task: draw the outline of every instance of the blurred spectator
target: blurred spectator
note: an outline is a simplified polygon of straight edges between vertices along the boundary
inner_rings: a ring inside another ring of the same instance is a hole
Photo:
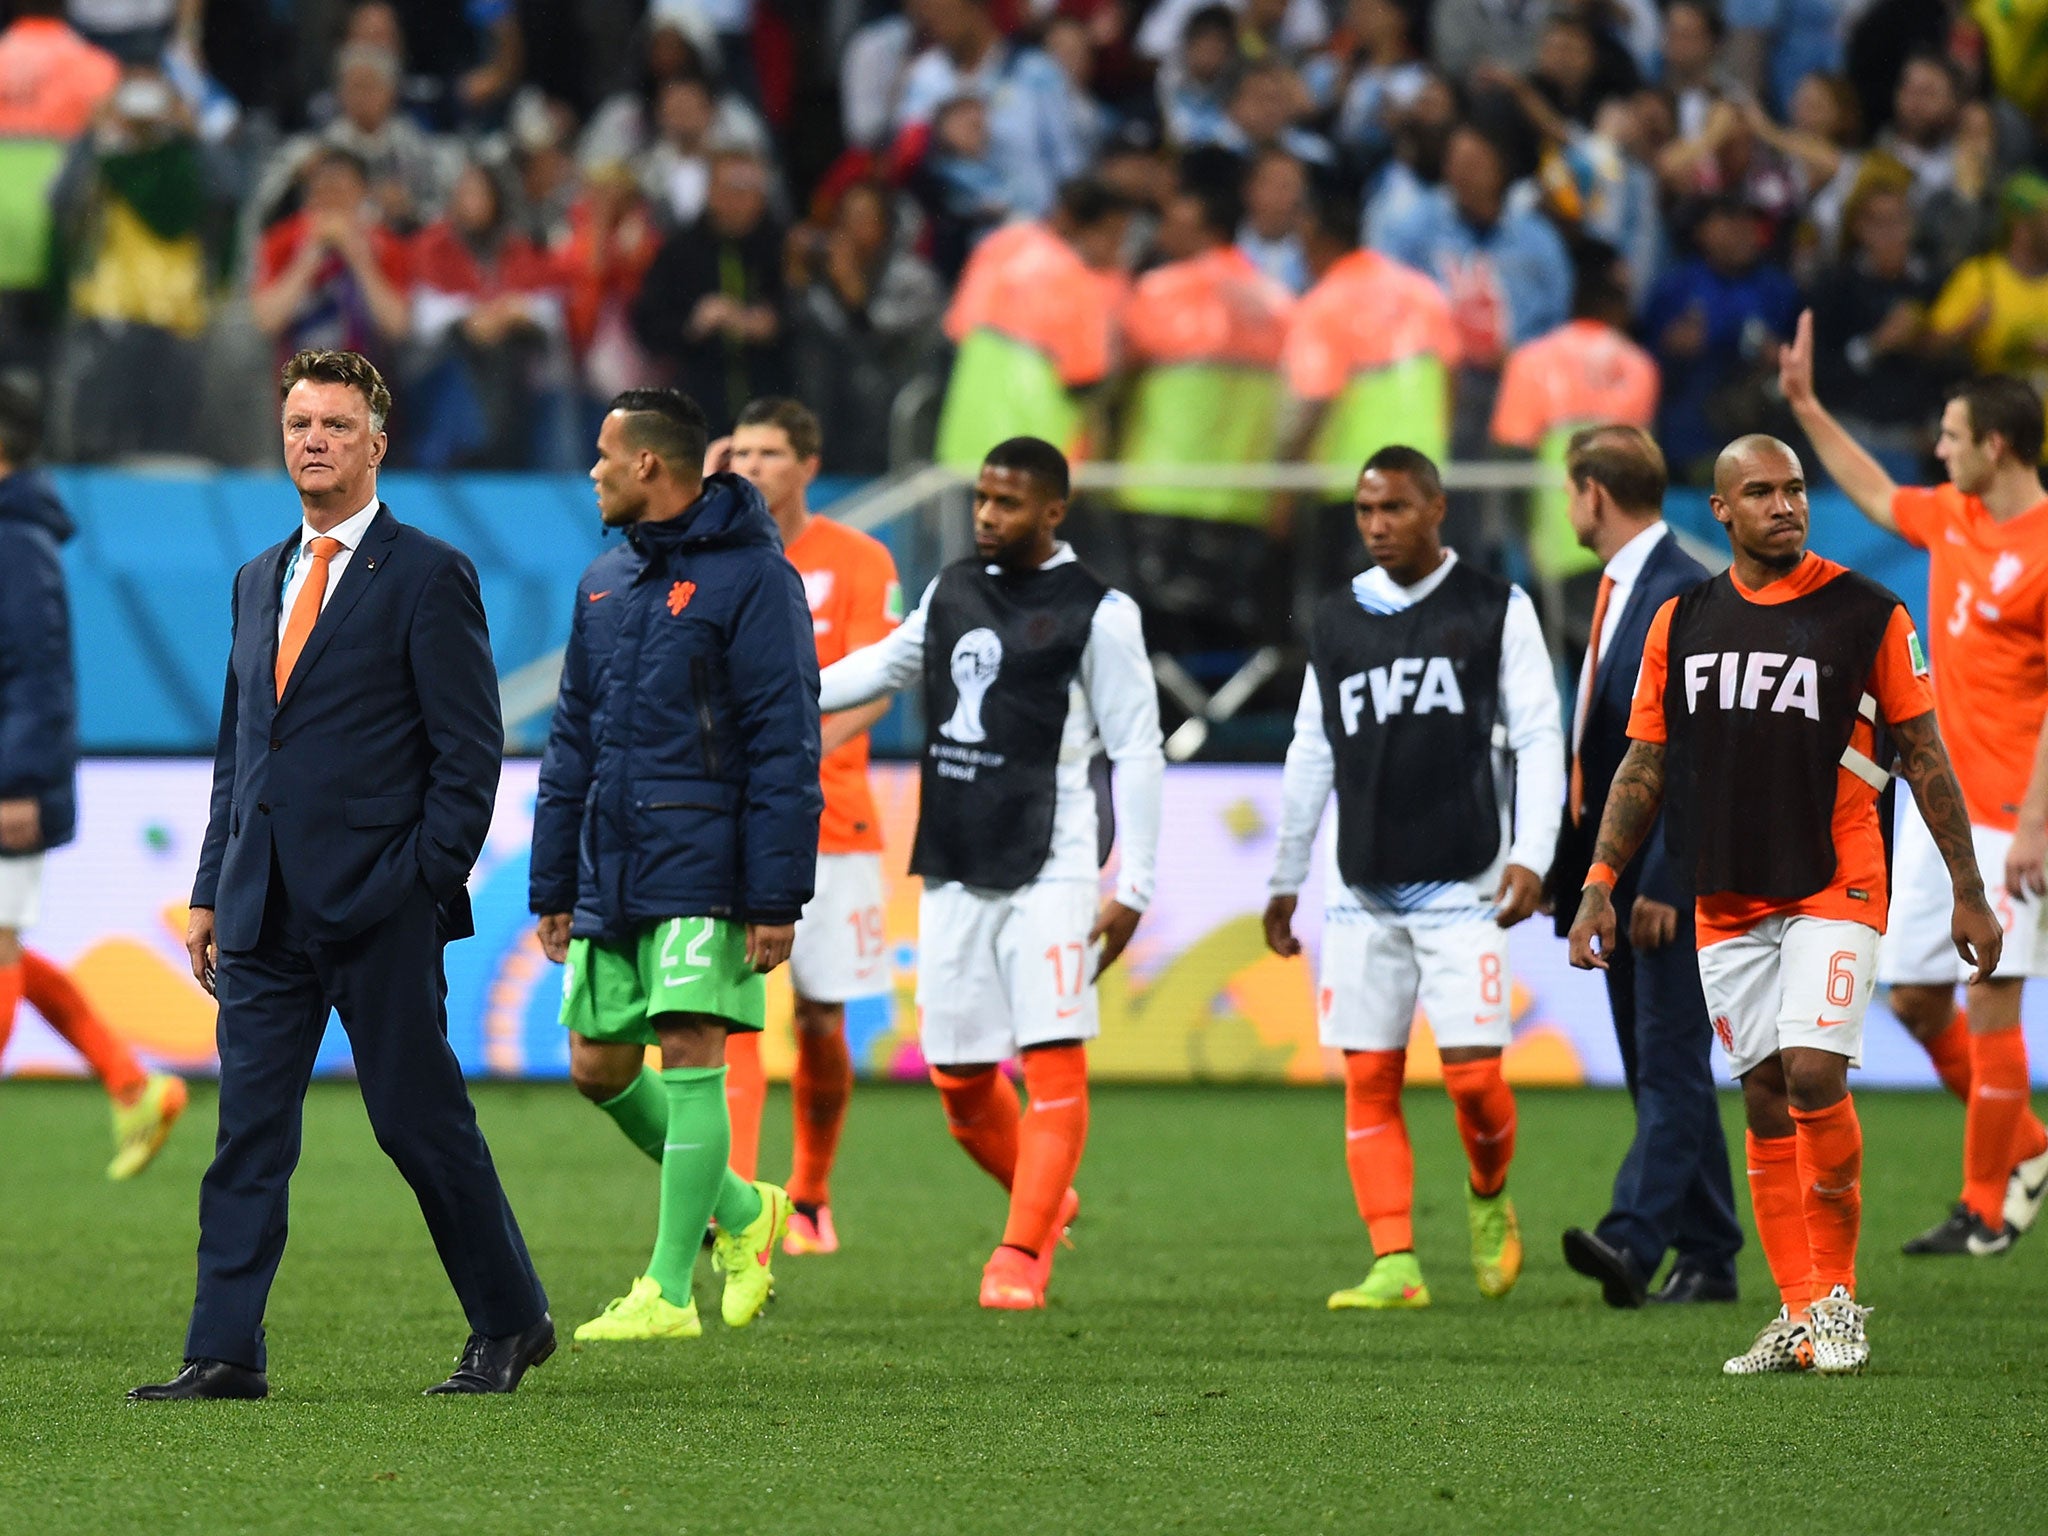
[[[1281,53],[1298,58],[1324,44],[1329,32],[1328,17],[1320,0],[1255,0],[1269,20],[1252,30],[1272,37]],[[1141,56],[1154,61],[1166,61],[1183,41],[1191,15],[1207,6],[1210,0],[1160,0],[1146,14],[1136,36],[1136,50]],[[1225,0],[1232,12],[1242,15],[1254,10],[1254,0]],[[1280,18],[1276,23],[1269,19],[1275,14]]]
[[[1215,143],[1222,134],[1238,61],[1238,25],[1235,12],[1227,5],[1211,3],[1191,13],[1176,50],[1162,62],[1155,79],[1159,111],[1168,141],[1176,145]]]
[[[670,228],[693,224],[701,217],[708,192],[717,108],[709,84],[700,78],[686,76],[667,79],[661,86],[656,101],[653,142],[644,146],[635,158],[644,191]]]
[[[1936,54],[1920,53],[1908,58],[1894,92],[1892,122],[1876,139],[1876,147],[1904,164],[1914,177],[1911,200],[1916,216],[1936,194],[1953,188],[1957,175],[1957,132],[1963,96],[1952,65]]]
[[[1376,179],[1367,183],[1368,200],[1359,239],[1372,239],[1379,230],[1404,226],[1421,217],[1424,205],[1441,182],[1445,149],[1458,120],[1456,99],[1446,81],[1434,75],[1428,77],[1405,104],[1392,109],[1390,123],[1393,155]]]
[[[783,331],[783,236],[769,215],[769,170],[760,156],[741,150],[721,150],[713,156],[703,218],[667,237],[648,271],[632,313],[636,335],[649,356],[671,369],[674,383],[702,405],[714,436],[726,433],[749,398],[788,392],[786,346]]]
[[[1310,103],[1301,77],[1287,64],[1274,58],[1247,66],[1236,79],[1224,117],[1212,140],[1202,141],[1230,151],[1249,162],[1269,150],[1280,150],[1307,164],[1317,166],[1333,165],[1335,156],[1327,140],[1299,126],[1298,121]]]
[[[639,166],[643,185],[658,205],[670,201],[664,175],[641,162],[650,151],[665,161],[686,157],[699,144],[750,150],[766,158],[770,137],[758,114],[734,91],[717,89],[704,54],[682,29],[670,21],[653,24],[647,35],[642,73],[637,88],[610,95],[592,115],[579,144],[579,157],[586,166],[619,162]],[[682,95],[670,95],[673,84],[689,87]],[[695,195],[701,212],[702,186]],[[672,148],[666,152],[660,146],[665,140]]]
[[[890,469],[892,408],[898,392],[928,364],[936,348],[946,295],[937,273],[899,241],[893,196],[883,183],[856,182],[840,194],[829,231],[797,252],[801,268],[793,283],[792,340],[797,391],[836,430],[826,448],[826,466],[831,473],[875,475]]]
[[[1774,378],[1778,345],[1790,335],[1801,304],[1796,286],[1784,272],[1764,259],[1758,217],[1741,203],[1724,198],[1708,205],[1694,228],[1698,254],[1672,267],[1652,291],[1642,318],[1664,378],[1664,400],[1659,415],[1659,439],[1672,465],[1698,484],[1708,471],[1714,454],[1729,437],[1755,428],[1768,414],[1767,378]]]
[[[1258,155],[1244,183],[1244,218],[1236,234],[1238,246],[1259,270],[1294,296],[1308,288],[1309,274],[1303,239],[1303,226],[1309,203],[1309,181],[1302,163],[1286,151],[1274,149]]]
[[[1929,327],[1936,344],[1964,347],[1978,374],[2007,373],[2029,380],[2038,390],[2048,383],[2048,179],[2027,171],[2009,178],[1998,199],[2005,230],[2000,248],[1962,263],[1944,284],[1929,317]]]
[[[224,273],[233,190],[199,141],[190,111],[155,64],[129,66],[86,137],[78,141],[54,189],[71,317],[60,345],[51,436],[59,457],[96,460],[137,453],[182,454],[192,451],[206,328],[216,281]]]
[[[1042,47],[1058,66],[1065,84],[1065,114],[1078,141],[1084,162],[1094,162],[1106,140],[1110,127],[1108,110],[1092,93],[1096,68],[1096,48],[1088,29],[1077,17],[1057,12],[1044,23]]]
[[[1124,364],[1132,376],[1119,447],[1124,462],[1152,466],[1198,463],[1257,464],[1274,457],[1282,392],[1277,370],[1293,295],[1256,267],[1236,241],[1246,211],[1232,188],[1211,186],[1181,192],[1170,202],[1159,232],[1160,251],[1170,259],[1140,278],[1122,314]],[[1144,611],[1148,644],[1174,654],[1251,645],[1266,637],[1278,608],[1266,586],[1271,544],[1263,524],[1266,497],[1260,492],[1225,488],[1133,486],[1116,498],[1123,509],[1143,514],[1126,527],[1135,595]]]
[[[411,265],[412,336],[416,346],[411,394],[419,425],[407,435],[410,461],[427,469],[536,467],[536,399],[542,392],[563,386],[560,345],[566,337],[566,270],[519,229],[506,208],[505,191],[491,171],[472,161],[455,181],[445,217],[423,230],[414,243]]]
[[[1601,104],[1610,98],[1632,94],[1642,83],[1631,59],[1621,49],[1602,50],[1602,40],[1592,25],[1575,12],[1559,12],[1543,27],[1535,60],[1526,78],[1528,84],[1561,118],[1584,129],[1590,127]],[[1476,77],[1481,83],[1497,78],[1496,72],[1482,67]]]
[[[581,193],[569,213],[570,235],[561,255],[568,282],[567,323],[579,364],[582,387],[589,402],[605,403],[626,390],[657,384],[658,374],[633,333],[630,311],[662,241],[655,215],[628,166],[615,163],[591,168],[584,176]]]
[[[1655,177],[1645,162],[1644,93],[1611,97],[1600,106],[1591,132],[1573,131],[1546,153],[1540,172],[1548,209],[1561,226],[1620,253],[1630,298],[1639,301],[1660,274],[1665,256],[1664,230]]]
[[[1431,279],[1371,249],[1353,250],[1351,210],[1336,201],[1321,200],[1305,227],[1305,248],[1315,283],[1291,313],[1282,359],[1282,373],[1293,404],[1283,457],[1310,459],[1348,477],[1379,448],[1403,442],[1442,462],[1449,454],[1452,375],[1461,362],[1460,342],[1448,299]]]
[[[995,443],[1014,435],[1036,435],[1077,456],[1087,449],[1089,395],[1110,375],[1113,325],[1127,290],[1123,264],[1132,215],[1129,205],[1098,182],[1084,178],[1065,185],[1049,221],[1011,224],[986,238],[970,258],[946,315],[944,330],[957,349],[938,425],[935,458],[971,472]]]
[[[302,209],[266,231],[258,254],[251,298],[252,314],[259,328],[275,341],[280,360],[303,349],[348,349],[387,362],[409,326],[409,265],[404,242],[379,220],[362,163],[343,149],[324,148],[318,150],[301,175]]]
[[[107,52],[85,40],[65,22],[63,0],[17,0],[11,10],[15,19],[0,33],[0,135],[70,141],[86,131],[99,107],[120,80],[120,64]]]
[[[1659,158],[1658,173],[1668,192],[1686,209],[1696,210],[1703,202],[1721,200],[1737,201],[1762,220],[1762,233],[1767,247],[1788,231],[1801,206],[1800,180],[1784,155],[1757,134],[1755,112],[1725,100],[1715,104],[1699,137],[1669,144]]]
[[[903,84],[918,52],[926,0],[905,0],[901,12],[878,17],[859,28],[847,43],[841,59],[840,88],[843,134],[849,148],[874,152],[883,149],[894,134]]]
[[[324,150],[341,149],[363,166],[382,219],[393,230],[405,233],[438,216],[461,159],[455,145],[427,132],[399,110],[400,61],[396,55],[365,43],[344,47],[335,62],[337,116],[319,131],[293,138],[277,151],[260,176],[253,201],[259,220],[275,215],[310,161]]]
[[[1930,425],[1937,419],[1954,372],[1931,354],[1929,312],[1938,288],[1935,279],[1914,249],[1912,215],[1903,189],[1878,183],[1852,196],[1845,212],[1847,250],[1841,262],[1825,272],[1813,291],[1816,387],[1853,434],[1900,478],[1919,478],[1932,440]]]
[[[1568,250],[1554,227],[1523,198],[1511,198],[1503,152],[1484,134],[1468,126],[1453,131],[1445,154],[1443,185],[1421,200],[1412,219],[1373,231],[1374,247],[1435,279],[1448,297],[1459,334],[1459,351],[1468,372],[1494,374],[1510,349],[1555,327],[1567,318],[1572,291]]]
[[[1566,450],[1573,433],[1584,426],[1621,424],[1648,429],[1655,421],[1660,375],[1655,361],[1625,334],[1632,312],[1626,267],[1613,248],[1594,244],[1579,252],[1571,321],[1515,349],[1507,359],[1489,433],[1496,446],[1528,453],[1563,477]],[[1580,545],[1571,523],[1566,492],[1552,489],[1532,497],[1529,536],[1530,562],[1539,580],[1549,584],[1598,567],[1599,559]]]
[[[1345,15],[1355,49],[1337,93],[1339,103],[1333,132],[1338,146],[1360,165],[1375,163],[1390,151],[1394,116],[1412,103],[1432,77],[1415,43],[1415,22],[1401,0],[1352,0]]]
[[[508,120],[510,147],[517,174],[519,219],[528,236],[541,248],[557,249],[570,239],[572,209],[581,195],[577,162],[572,152],[576,131],[575,115],[565,102],[543,95],[536,87],[528,86],[516,96]]]
[[[1837,73],[1843,68],[1843,39],[1846,15],[1856,8],[1851,0],[1728,0],[1725,10],[1730,64],[1748,96],[1783,109],[1799,80],[1812,73]]]
[[[1675,0],[1664,11],[1660,84],[1672,97],[1676,113],[1676,130],[1679,138],[1695,139],[1704,131],[1709,112],[1718,101],[1743,97],[1743,89],[1720,55],[1726,28],[1718,8],[1705,0]]]
[[[929,138],[908,186],[925,215],[931,258],[940,276],[948,283],[956,281],[973,246],[1017,209],[1021,193],[1010,184],[993,151],[986,102],[968,94],[941,106],[934,117]]]
[[[987,102],[991,148],[1019,212],[1036,218],[1052,210],[1059,185],[1087,169],[1086,125],[1073,121],[1067,110],[1069,82],[1059,66],[1042,50],[1006,41],[990,18],[987,0],[924,0],[926,24],[934,43],[912,63],[897,111],[900,127],[925,128],[942,105],[966,93]]]

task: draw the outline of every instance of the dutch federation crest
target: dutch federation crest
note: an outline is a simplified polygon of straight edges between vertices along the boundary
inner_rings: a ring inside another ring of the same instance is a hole
[[[1001,639],[994,630],[983,627],[968,631],[955,643],[950,660],[950,674],[957,693],[956,705],[950,718],[939,727],[940,734],[957,743],[976,744],[987,740],[981,720],[982,703],[1002,667],[1003,649]]]

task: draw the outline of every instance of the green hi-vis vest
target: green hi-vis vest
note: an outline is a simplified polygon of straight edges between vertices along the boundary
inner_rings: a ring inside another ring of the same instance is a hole
[[[1551,428],[1539,444],[1536,460],[1560,488],[1537,490],[1531,494],[1528,542],[1531,564],[1536,575],[1543,580],[1559,580],[1600,567],[1600,557],[1580,544],[1569,519],[1569,493],[1564,488],[1567,450],[1571,437],[1584,423],[1576,422]]]
[[[970,474],[977,471],[989,451],[1000,442],[1016,436],[1037,436],[1071,454],[1084,425],[1081,407],[1063,383],[1051,359],[1036,347],[983,327],[970,332],[958,345],[938,425],[934,456],[938,462]]]
[[[1383,447],[1396,444],[1411,446],[1440,464],[1447,458],[1450,430],[1447,371],[1440,357],[1419,353],[1384,367],[1365,369],[1354,375],[1330,406],[1317,435],[1312,455],[1317,462],[1345,470],[1347,478],[1356,476],[1366,459]]]
[[[65,159],[66,147],[60,140],[39,138],[0,138],[0,291],[41,289],[49,279],[52,256],[53,215],[48,195]]]
[[[1273,369],[1205,361],[1162,365],[1148,369],[1137,382],[1126,420],[1120,457],[1125,466],[1182,466],[1206,464],[1261,464],[1273,460],[1282,392],[1279,377]],[[1253,489],[1139,485],[1124,488],[1116,498],[1124,510],[1245,523],[1262,522],[1269,495]]]

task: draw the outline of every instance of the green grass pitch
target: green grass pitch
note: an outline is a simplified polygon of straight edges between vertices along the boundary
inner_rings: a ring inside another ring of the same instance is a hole
[[[1935,1097],[1868,1094],[1863,1299],[1873,1302],[1873,1371],[1862,1379],[1722,1379],[1717,1370],[1772,1310],[1761,1255],[1745,1252],[1741,1305],[1613,1314],[1557,1257],[1561,1227],[1597,1218],[1631,1119],[1616,1093],[1525,1093],[1513,1181],[1531,1257],[1520,1289],[1503,1304],[1478,1299],[1467,1259],[1456,1134],[1441,1094],[1411,1093],[1421,1256],[1438,1304],[1421,1315],[1329,1314],[1323,1296],[1363,1274],[1367,1253],[1344,1173],[1336,1091],[1165,1088],[1100,1090],[1082,1187],[1087,1204],[1046,1313],[989,1316],[975,1306],[978,1270],[1002,1222],[997,1190],[950,1144],[929,1091],[867,1088],[856,1094],[835,1192],[845,1250],[833,1259],[781,1262],[778,1302],[744,1334],[717,1326],[714,1275],[700,1269],[707,1335],[694,1344],[569,1349],[567,1333],[637,1275],[651,1242],[655,1171],[565,1085],[481,1088],[479,1109],[552,1299],[565,1346],[509,1400],[420,1399],[452,1362],[465,1330],[406,1189],[376,1149],[351,1086],[313,1090],[289,1247],[271,1305],[272,1398],[262,1405],[124,1405],[123,1389],[175,1367],[191,1285],[196,1183],[211,1143],[212,1098],[202,1093],[159,1165],[132,1186],[106,1185],[104,1100],[82,1085],[5,1085],[0,1097],[0,1532],[65,1532],[1083,1532],[1177,1530],[1229,1532],[2042,1532],[2048,1522],[2048,1236],[1993,1261],[1899,1259],[1897,1241],[1942,1213],[1955,1183],[1961,1112]],[[787,1167],[787,1097],[769,1103],[766,1167]]]

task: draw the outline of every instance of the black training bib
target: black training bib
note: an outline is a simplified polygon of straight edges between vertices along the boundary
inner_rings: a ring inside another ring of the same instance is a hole
[[[1056,774],[1070,693],[1106,584],[1076,561],[1022,573],[991,570],[972,558],[945,568],[927,608],[923,700],[929,736],[921,767],[921,801],[910,871],[931,882],[953,881],[992,890],[1012,891],[1036,878],[1051,848],[1056,802]]]

